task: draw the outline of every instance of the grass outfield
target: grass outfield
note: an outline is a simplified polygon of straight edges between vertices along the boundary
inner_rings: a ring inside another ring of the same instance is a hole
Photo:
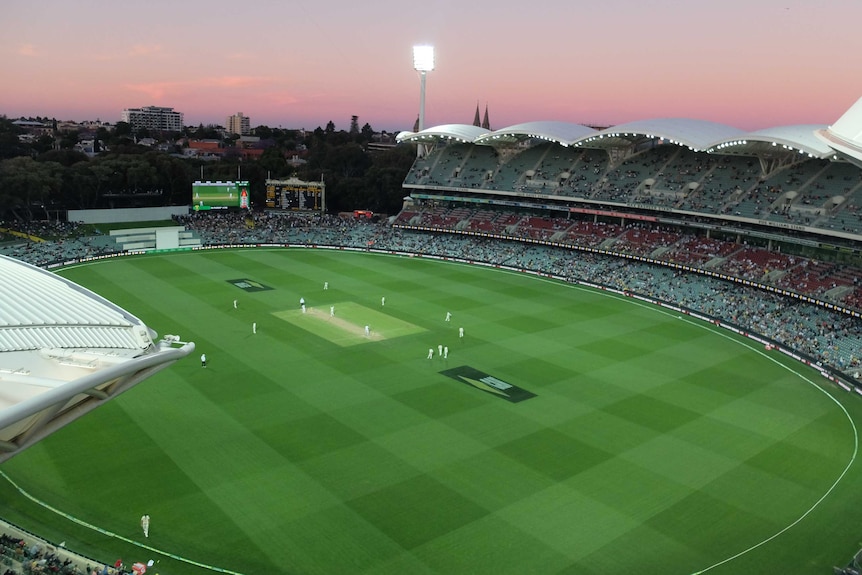
[[[565,573],[569,574],[828,573],[862,546],[862,475],[854,457],[861,398],[819,389],[819,375],[713,328],[628,299],[518,274],[419,259],[325,251],[255,249],[127,258],[64,270],[62,274],[132,311],[153,328],[194,341],[209,360],[204,370],[194,356],[171,367],[4,464],[0,469],[31,495],[102,531],[91,529],[32,503],[5,481],[0,481],[0,516],[103,561],[159,559],[159,575],[195,575],[212,571],[164,554],[244,574]],[[387,325],[385,338],[341,346],[339,332],[317,317],[315,327],[300,324],[299,297],[316,311],[354,314],[351,325]],[[465,366],[536,395],[517,403],[439,373]],[[271,289],[246,291],[228,282],[246,278]],[[137,521],[144,512],[151,516],[150,538],[144,541]],[[426,355],[440,344],[450,347],[449,360]]]

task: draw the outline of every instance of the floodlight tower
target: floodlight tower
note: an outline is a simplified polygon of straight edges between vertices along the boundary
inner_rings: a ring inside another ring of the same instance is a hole
[[[420,101],[418,131],[424,130],[425,102],[425,89],[427,72],[434,70],[434,50],[433,46],[427,45],[417,45],[413,47],[413,57],[414,69],[420,74]],[[417,148],[417,152],[419,156],[424,155],[424,148],[420,143]]]

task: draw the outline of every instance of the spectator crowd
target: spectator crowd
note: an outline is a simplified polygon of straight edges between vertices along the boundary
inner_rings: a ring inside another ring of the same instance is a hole
[[[208,212],[179,217],[177,221],[198,234],[204,246],[239,244],[277,244],[339,246],[465,259],[558,276],[572,282],[583,281],[642,295],[676,305],[734,324],[808,356],[820,363],[858,380],[862,367],[859,351],[862,346],[862,320],[837,310],[740,283],[631,258],[564,247],[558,243],[533,241],[528,234],[505,239],[474,234],[463,234],[452,228],[421,229],[342,217],[273,212],[244,213],[236,212]],[[38,242],[12,242],[0,247],[0,253],[42,266],[55,262],[120,252],[120,247],[101,236],[78,236],[64,228],[47,230],[54,241]],[[740,279],[753,279],[750,250],[742,249],[744,256],[727,267],[729,271],[738,270]],[[782,259],[796,263],[795,258],[775,256],[766,263],[772,264]],[[678,245],[704,245],[686,237]],[[667,242],[666,234],[653,234],[662,242]],[[639,232],[628,236],[633,238],[645,235]],[[707,240],[710,250],[719,249]]]

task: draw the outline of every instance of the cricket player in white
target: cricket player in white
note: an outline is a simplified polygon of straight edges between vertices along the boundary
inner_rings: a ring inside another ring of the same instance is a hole
[[[330,317],[334,317],[334,306],[330,306]]]
[[[324,281],[324,285],[323,289],[325,290],[328,290],[328,281],[326,281],[325,283]]]
[[[233,302],[233,308],[236,309],[238,308],[238,303],[236,299],[234,299]]]
[[[381,306],[385,306],[385,296],[381,298]]]
[[[463,339],[464,335],[464,329],[465,328],[461,327],[459,329],[459,338]]]
[[[253,334],[256,334],[257,325],[256,322],[254,322],[252,327],[253,329]]]
[[[304,298],[301,297],[299,301],[301,307],[305,305],[305,301]]]
[[[302,304],[301,307],[302,313],[305,314],[306,312],[306,308],[305,304]]]
[[[207,361],[206,356],[205,354],[201,354],[200,361],[201,359],[201,365],[204,369],[205,368],[207,367],[206,362]]]
[[[370,326],[366,325],[365,328],[365,333],[366,337],[370,336]]]
[[[141,526],[144,534],[147,539],[148,537],[150,523],[150,519],[149,515],[146,514],[141,517]]]
[[[443,355],[443,345],[441,344],[439,345],[438,346],[438,355],[441,356]]]
[[[450,322],[451,320],[451,313],[447,311],[445,319],[446,322]]]
[[[448,357],[448,346],[445,346],[443,351],[443,355],[444,359],[447,359]]]
[[[434,355],[434,351],[433,348],[429,348],[427,359],[433,359]]]

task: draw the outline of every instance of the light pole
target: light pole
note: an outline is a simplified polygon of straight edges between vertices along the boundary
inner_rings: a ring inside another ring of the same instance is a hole
[[[420,74],[420,101],[418,131],[422,131],[424,128],[426,74],[434,69],[434,50],[433,46],[427,45],[417,45],[413,47],[413,59],[414,69]],[[417,153],[420,157],[424,155],[424,147],[420,143],[417,147]]]

